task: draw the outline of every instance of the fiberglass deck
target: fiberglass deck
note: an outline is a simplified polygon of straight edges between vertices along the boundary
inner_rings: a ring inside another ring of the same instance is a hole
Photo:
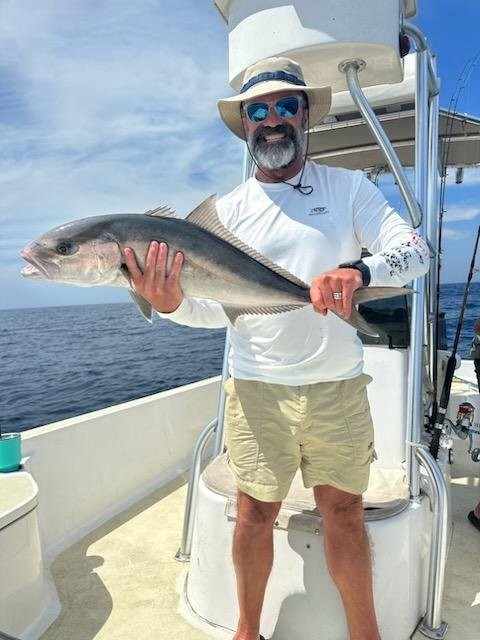
[[[51,567],[63,609],[58,618],[43,635],[41,640],[148,640],[207,640],[211,638],[230,638],[231,634],[211,627],[193,617],[186,605],[180,603],[187,566],[173,560],[180,541],[186,491],[185,476],[152,494],[94,531],[58,556]],[[480,581],[478,577],[480,534],[466,521],[466,515],[480,498],[478,467],[466,453],[465,442],[456,442],[456,458],[452,469],[453,539],[448,562],[443,614],[450,626],[447,640],[478,640],[480,633]],[[417,640],[425,637],[418,633],[413,636]],[[302,640],[300,635],[293,640]]]

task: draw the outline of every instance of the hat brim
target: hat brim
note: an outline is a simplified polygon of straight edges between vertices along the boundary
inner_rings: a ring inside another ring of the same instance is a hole
[[[319,123],[328,113],[331,107],[331,87],[317,87],[293,85],[287,82],[270,80],[256,84],[243,93],[224,99],[218,101],[218,108],[222,119],[232,132],[244,141],[246,138],[241,113],[241,103],[256,97],[263,96],[282,91],[302,91],[307,95],[309,108],[309,126],[312,127]]]

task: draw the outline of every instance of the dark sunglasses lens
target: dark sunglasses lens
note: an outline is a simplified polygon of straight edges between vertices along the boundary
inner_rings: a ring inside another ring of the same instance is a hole
[[[282,98],[276,102],[275,108],[277,113],[280,117],[287,118],[293,117],[298,112],[299,104],[299,100],[296,96]]]
[[[249,119],[253,122],[259,122],[265,120],[268,114],[269,108],[268,104],[264,103],[251,103],[246,108],[246,112]]]

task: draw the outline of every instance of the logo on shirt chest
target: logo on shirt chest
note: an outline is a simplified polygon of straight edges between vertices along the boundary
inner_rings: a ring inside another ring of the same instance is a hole
[[[318,207],[311,208],[309,214],[308,213],[309,216],[320,215],[324,215],[328,213],[329,213],[329,211],[327,207],[321,206],[316,206]]]

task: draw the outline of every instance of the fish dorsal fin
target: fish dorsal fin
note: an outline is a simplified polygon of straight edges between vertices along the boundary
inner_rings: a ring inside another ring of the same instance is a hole
[[[216,196],[212,195],[195,208],[185,219],[189,222],[194,224],[206,230],[229,243],[248,255],[261,264],[295,284],[304,288],[309,288],[309,285],[286,270],[273,262],[245,243],[236,236],[223,225],[218,216],[216,205]]]
[[[161,206],[154,209],[146,211],[145,215],[151,216],[164,217],[175,217],[175,213],[173,210],[166,206]]]

